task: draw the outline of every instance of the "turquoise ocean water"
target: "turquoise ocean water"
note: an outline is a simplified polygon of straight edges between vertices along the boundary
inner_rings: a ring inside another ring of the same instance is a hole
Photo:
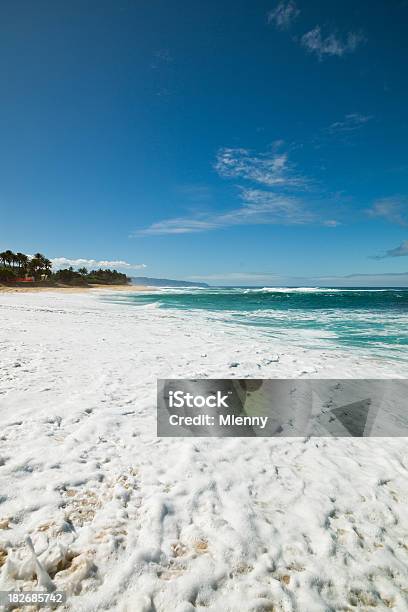
[[[152,292],[115,295],[107,299],[135,306],[154,304],[159,308],[187,311],[201,311],[207,319],[220,318],[231,324],[262,327],[263,331],[282,341],[301,343],[304,347],[354,349],[358,348],[377,356],[408,360],[408,288],[303,288],[243,287],[221,288],[161,288]]]

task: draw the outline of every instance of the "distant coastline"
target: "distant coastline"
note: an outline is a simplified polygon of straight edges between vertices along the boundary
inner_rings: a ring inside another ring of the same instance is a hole
[[[141,286],[158,287],[194,287],[207,288],[210,286],[205,283],[193,282],[178,280],[162,278],[140,277],[132,277],[132,282],[137,285]]]

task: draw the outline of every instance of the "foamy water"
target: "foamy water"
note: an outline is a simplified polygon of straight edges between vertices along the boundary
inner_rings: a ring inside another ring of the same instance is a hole
[[[271,337],[291,344],[336,350],[340,347],[345,350],[354,351],[361,350],[368,354],[389,359],[408,360],[408,290],[403,288],[345,288],[316,288],[310,287],[288,288],[265,287],[261,288],[162,288],[151,293],[121,295],[110,299],[118,303],[136,306],[156,304],[158,308],[188,311],[202,311],[210,318],[222,318],[226,323],[262,327]]]

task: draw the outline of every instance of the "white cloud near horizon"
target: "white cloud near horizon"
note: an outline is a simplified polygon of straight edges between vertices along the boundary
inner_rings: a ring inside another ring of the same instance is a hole
[[[296,4],[293,0],[289,0],[288,2],[281,2],[277,5],[275,9],[268,12],[267,19],[268,23],[273,23],[278,29],[283,30],[287,30],[292,24],[300,14],[300,10],[298,8]]]
[[[189,280],[200,282],[213,281],[228,285],[246,284],[251,285],[260,285],[272,287],[343,287],[366,286],[383,287],[408,286],[408,272],[404,272],[396,273],[392,272],[380,273],[354,273],[346,275],[316,276],[305,277],[285,276],[281,274],[273,273],[228,272],[224,273],[189,276]]]
[[[347,36],[343,39],[334,33],[331,33],[326,36],[322,35],[321,27],[319,25],[302,35],[300,41],[301,45],[310,53],[316,54],[320,61],[325,56],[332,56],[341,57],[347,54],[354,52],[360,44],[364,42],[365,38],[360,32],[348,32]]]
[[[74,259],[63,257],[52,258],[51,260],[53,268],[58,269],[71,266],[73,267],[102,268],[109,268],[135,269],[141,269],[146,268],[146,264],[132,264],[122,260],[100,260],[80,258]]]

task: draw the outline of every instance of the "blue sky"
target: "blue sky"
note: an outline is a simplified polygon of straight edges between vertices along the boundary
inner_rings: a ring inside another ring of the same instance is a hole
[[[113,263],[130,274],[206,280],[213,284],[295,284],[307,281],[336,284],[408,284],[408,126],[407,41],[408,3],[404,1],[281,2],[116,1],[21,1],[1,3],[0,69],[3,73],[0,120],[0,250],[41,251],[61,265],[78,260]]]

